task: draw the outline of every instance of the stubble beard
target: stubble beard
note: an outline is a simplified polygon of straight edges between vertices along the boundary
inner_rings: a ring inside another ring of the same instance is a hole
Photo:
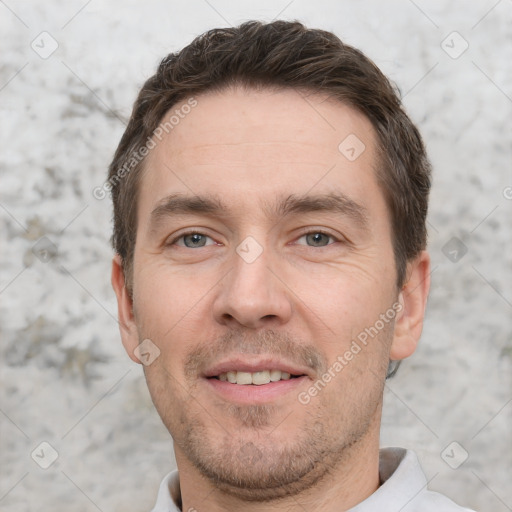
[[[238,434],[223,432],[214,440],[210,429],[196,417],[195,421],[183,414],[179,422],[188,427],[177,442],[182,452],[201,474],[212,482],[213,487],[232,497],[251,502],[267,502],[290,496],[299,496],[326,478],[339,467],[350,465],[350,459],[357,451],[358,445],[369,433],[374,422],[379,423],[380,401],[364,407],[365,413],[357,424],[349,424],[347,429],[336,428],[335,419],[322,418],[322,414],[312,415],[312,421],[305,423],[298,436],[294,431],[294,438],[284,446],[270,442],[273,429],[286,431],[286,419],[278,426],[272,426],[272,419],[276,413],[274,405],[230,406],[230,418],[239,424]]]
[[[267,502],[304,493],[341,467],[350,467],[352,458],[356,457],[361,443],[379,425],[384,381],[366,390],[360,401],[353,397],[352,407],[332,409],[332,396],[324,390],[306,407],[310,408],[304,416],[302,427],[294,426],[293,437],[283,436],[286,426],[287,416],[278,424],[275,419],[280,414],[275,404],[244,405],[226,404],[225,415],[231,425],[236,424],[236,432],[229,431],[221,425],[222,419],[204,415],[204,407],[190,409],[188,404],[196,402],[185,395],[166,370],[167,378],[162,374],[154,381],[167,382],[157,394],[151,393],[154,403],[177,446],[190,463],[205,477],[209,480],[214,488],[230,496],[249,502]],[[272,433],[280,431],[280,439],[287,439],[286,444],[277,445],[271,441]],[[196,371],[197,359],[190,359],[195,362],[189,367],[191,380]],[[150,375],[146,374],[150,391],[152,387]],[[192,397],[195,384],[189,390]],[[353,395],[357,395],[357,390],[352,388]]]

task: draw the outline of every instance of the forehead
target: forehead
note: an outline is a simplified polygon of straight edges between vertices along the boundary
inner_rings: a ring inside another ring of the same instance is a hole
[[[258,164],[258,159],[248,159],[255,154],[245,152],[253,147],[262,156],[273,151],[292,157],[296,160],[303,160],[313,145],[324,153],[324,159],[340,157],[339,143],[348,135],[356,135],[367,146],[373,146],[374,132],[371,123],[364,115],[348,105],[322,94],[288,88],[275,90],[268,89],[258,90],[238,86],[202,94],[195,98],[197,105],[179,120],[172,114],[185,108],[187,102],[183,101],[164,116],[162,123],[172,116],[175,123],[163,137],[167,141],[164,145],[172,154],[161,150],[150,154],[150,159],[156,155],[178,159],[185,153],[188,161],[195,156],[201,158],[204,154],[224,146],[224,152],[242,156],[245,162]],[[269,145],[268,150],[262,145]],[[319,155],[315,153],[316,162]],[[191,149],[199,150],[191,153]]]
[[[353,108],[326,96],[292,89],[274,90],[257,90],[237,88],[197,95],[194,108],[182,108],[191,101],[186,100],[172,108],[162,119],[162,124],[173,116],[174,123],[170,123],[147,157],[139,200],[139,220],[149,219],[151,210],[168,195],[177,192],[201,196],[205,191],[224,199],[224,203],[237,204],[240,213],[250,214],[249,204],[264,204],[266,199],[289,194],[326,193],[341,189],[346,196],[355,198],[374,193],[380,194],[376,182],[374,168],[376,164],[374,130],[369,120]]]

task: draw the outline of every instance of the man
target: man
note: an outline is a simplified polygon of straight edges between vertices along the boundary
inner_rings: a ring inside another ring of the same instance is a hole
[[[370,60],[326,31],[308,30],[298,22],[277,21],[267,24],[250,21],[237,28],[210,30],[181,51],[166,57],[141,91],[108,173],[114,208],[112,285],[117,295],[123,345],[134,362],[142,362],[152,399],[173,440],[178,469],[163,480],[154,511],[347,511],[466,511],[428,488],[413,451],[378,448],[384,382],[399,361],[413,354],[421,333],[429,285],[430,258],[425,250],[430,167],[419,133],[404,112],[390,83]]]

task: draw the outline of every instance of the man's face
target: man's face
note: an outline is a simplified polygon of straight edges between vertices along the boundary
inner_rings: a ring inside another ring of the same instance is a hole
[[[370,121],[348,106],[313,95],[305,97],[295,90],[273,92],[235,89],[196,97],[197,104],[149,153],[140,191],[134,266],[134,316],[139,338],[124,343],[131,352],[143,339],[150,339],[161,353],[145,370],[148,386],[157,410],[173,437],[178,463],[217,481],[217,486],[245,498],[263,499],[310,487],[359,442],[378,435],[382,390],[393,338],[393,314],[389,313],[398,296],[389,212],[376,178],[376,140]],[[223,210],[177,209],[170,199],[204,197],[222,202]],[[268,381],[269,377],[285,379],[265,384],[242,384],[252,379],[258,383]],[[337,195],[338,201],[304,201]],[[367,329],[366,345],[356,338]],[[308,391],[317,382],[317,393]]]

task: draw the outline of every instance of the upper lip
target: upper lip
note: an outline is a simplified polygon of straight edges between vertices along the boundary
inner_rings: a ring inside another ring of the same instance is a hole
[[[278,370],[295,375],[306,375],[310,376],[310,369],[278,359],[269,357],[262,357],[251,359],[246,356],[242,357],[233,357],[215,364],[207,368],[203,375],[205,378],[218,376],[229,371],[240,371],[252,373],[267,370]]]

